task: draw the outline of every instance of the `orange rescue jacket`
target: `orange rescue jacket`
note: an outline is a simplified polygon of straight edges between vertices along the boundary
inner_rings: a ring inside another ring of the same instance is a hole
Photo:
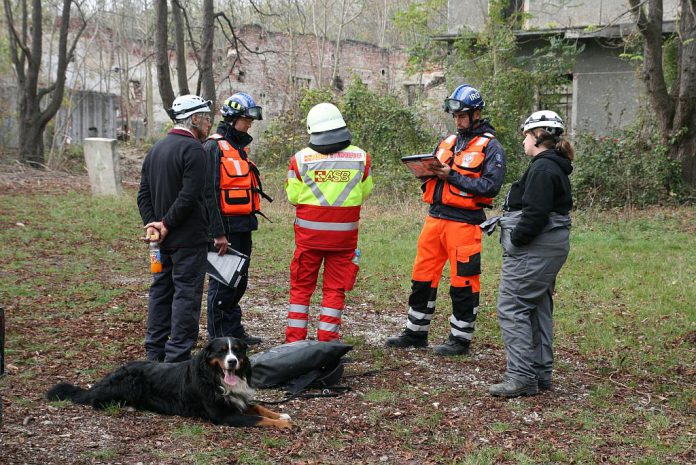
[[[457,138],[456,134],[451,135],[440,142],[435,156],[444,164],[448,164],[454,171],[468,177],[475,178],[481,177],[485,158],[484,150],[493,135],[488,133],[481,136],[474,137],[463,150],[455,154],[454,150]],[[440,200],[442,204],[458,208],[473,210],[479,210],[483,208],[492,206],[493,198],[476,196],[461,190],[446,181],[442,181],[444,183]],[[425,181],[423,199],[426,203],[433,204],[435,200],[436,185],[441,181],[437,178],[432,178]]]
[[[219,134],[214,134],[209,137],[216,140],[222,153],[220,160],[220,205],[221,213],[229,216],[248,215],[261,212],[260,198],[263,193],[261,187],[259,171],[255,164],[250,160],[243,158],[239,150],[235,148]]]

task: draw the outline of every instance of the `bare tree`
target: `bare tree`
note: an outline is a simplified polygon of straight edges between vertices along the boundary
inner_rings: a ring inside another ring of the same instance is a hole
[[[167,0],[156,0],[155,4],[156,16],[155,50],[156,56],[156,65],[158,85],[162,102],[165,108],[170,108],[173,102],[175,97],[171,82],[169,66],[168,29],[168,15]]]
[[[186,62],[187,57],[185,43],[184,25],[182,15],[182,7],[177,0],[172,0],[172,10],[175,26],[176,59],[177,67],[177,79],[180,95],[190,94],[188,83],[187,65]]]
[[[213,49],[214,41],[215,19],[214,4],[213,0],[203,0],[203,24],[201,36],[201,47],[199,61],[199,71],[200,81],[202,85],[202,95],[204,99],[212,100],[214,109],[216,97],[213,67]]]
[[[8,0],[3,0],[6,21],[8,28],[10,56],[16,74],[18,90],[18,108],[20,151],[20,161],[35,164],[42,164],[44,160],[44,148],[43,137],[46,126],[56,114],[61,105],[65,89],[66,71],[73,58],[76,45],[86,26],[86,22],[79,3],[71,0],[63,0],[59,23],[59,41],[57,53],[57,65],[53,82],[40,89],[40,76],[42,61],[42,46],[44,19],[42,1],[33,0],[30,6],[26,0],[22,0],[14,5]],[[71,8],[74,4],[79,13],[80,20],[75,26],[70,45],[68,45],[71,28]],[[42,99],[50,95],[50,101],[42,108]],[[15,18],[15,6],[19,13],[19,18]],[[47,74],[50,82],[52,71],[48,70]]]
[[[677,72],[675,80],[670,89],[666,83],[663,65],[663,0],[629,0],[639,31],[644,39],[642,77],[648,92],[650,107],[655,116],[655,121],[661,134],[664,143],[670,145],[670,156],[681,164],[684,181],[692,187],[696,187],[696,0],[680,0],[677,33]]]

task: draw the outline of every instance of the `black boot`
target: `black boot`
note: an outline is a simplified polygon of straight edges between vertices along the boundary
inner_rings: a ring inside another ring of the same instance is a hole
[[[401,348],[406,348],[411,347],[422,348],[427,347],[428,344],[427,339],[427,331],[422,334],[407,330],[404,330],[401,335],[387,338],[385,345],[386,347]]]
[[[489,386],[489,393],[491,396],[512,398],[514,397],[535,395],[539,392],[537,382],[526,383],[512,378],[507,377],[500,383]]]
[[[470,341],[463,339],[457,338],[450,335],[448,339],[443,344],[435,346],[433,349],[434,352],[439,355],[449,356],[462,355],[469,355],[469,351]]]
[[[262,339],[258,337],[250,335],[245,331],[242,335],[237,338],[245,342],[249,346],[258,344],[262,342]]]

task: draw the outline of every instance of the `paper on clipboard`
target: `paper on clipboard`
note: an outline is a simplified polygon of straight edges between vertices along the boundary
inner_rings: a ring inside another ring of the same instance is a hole
[[[436,158],[431,154],[416,154],[418,155],[413,155],[402,157],[401,160],[414,175],[419,178],[432,176],[436,175],[431,170],[432,165],[438,164]]]
[[[221,257],[218,253],[213,251],[209,251],[207,257],[207,274],[212,278],[227,286],[236,288],[242,276],[242,271],[248,260],[247,256],[233,249],[228,248],[226,254]]]

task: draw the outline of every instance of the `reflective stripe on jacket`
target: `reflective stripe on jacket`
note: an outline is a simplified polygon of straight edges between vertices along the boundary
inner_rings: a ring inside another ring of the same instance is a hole
[[[220,160],[220,209],[223,215],[233,216],[254,214],[261,211],[260,198],[261,189],[259,171],[255,164],[245,157],[219,134],[214,134],[209,137],[216,140],[222,153]]]
[[[475,178],[480,178],[483,170],[485,155],[484,151],[488,143],[494,135],[490,134],[474,137],[464,149],[457,153],[453,153],[457,139],[457,135],[453,134],[444,139],[439,145],[435,155],[444,164],[448,164],[454,171],[464,176]],[[444,180],[437,178],[431,178],[424,183],[423,201],[430,204],[437,202],[453,207],[471,210],[478,210],[492,205],[493,199],[474,195],[461,190]],[[438,190],[438,185],[443,186]]]
[[[310,148],[306,148],[295,154],[291,160],[286,183],[286,191],[289,201],[296,206],[295,235],[296,244],[305,247],[331,250],[354,249],[357,245],[360,208],[371,192],[373,187],[369,154],[355,146],[351,145],[336,153],[322,154]]]

